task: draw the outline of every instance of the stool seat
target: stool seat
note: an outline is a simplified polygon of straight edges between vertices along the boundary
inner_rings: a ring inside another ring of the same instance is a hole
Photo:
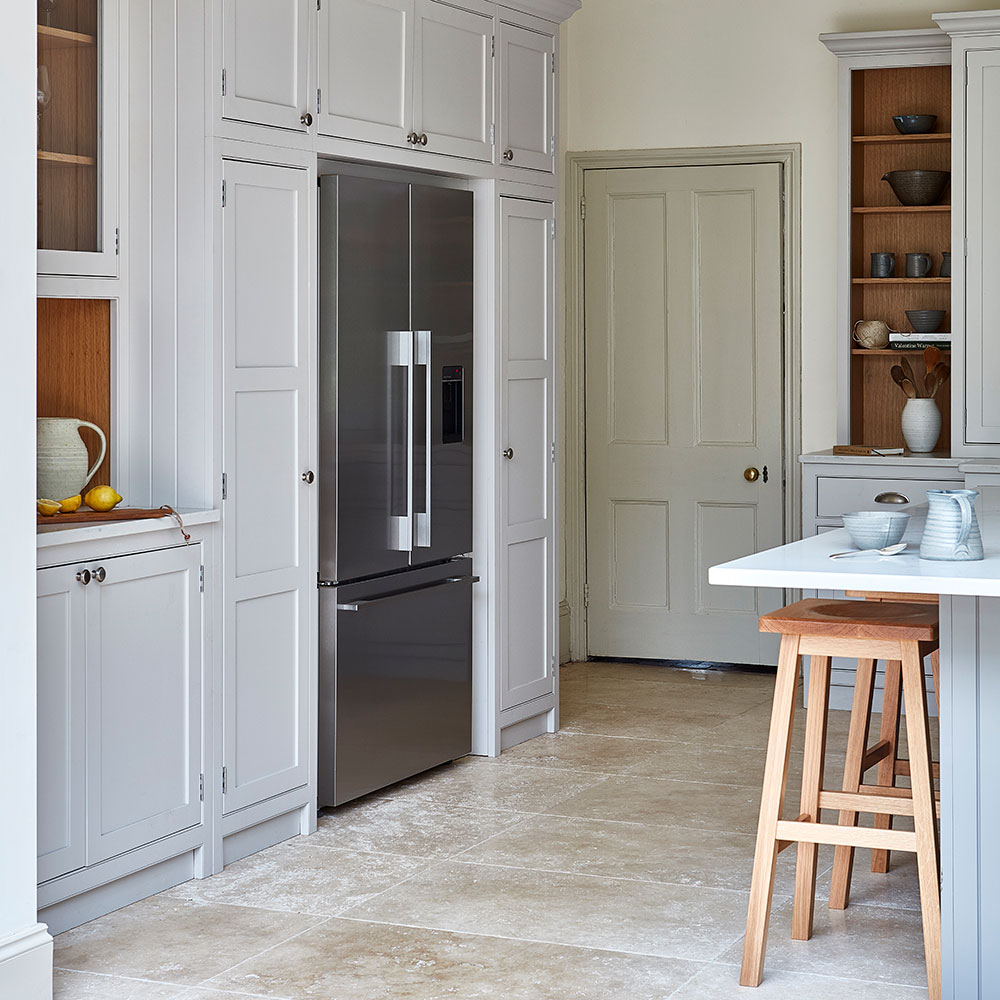
[[[935,642],[938,637],[938,608],[927,604],[842,601],[818,598],[802,600],[761,617],[759,627],[761,632],[856,639],[876,639],[904,641]]]

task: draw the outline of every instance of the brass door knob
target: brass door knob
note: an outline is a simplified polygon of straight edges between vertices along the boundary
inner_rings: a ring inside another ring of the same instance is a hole
[[[743,473],[745,480],[752,483],[758,480],[760,473],[758,469],[754,467],[747,467]]]

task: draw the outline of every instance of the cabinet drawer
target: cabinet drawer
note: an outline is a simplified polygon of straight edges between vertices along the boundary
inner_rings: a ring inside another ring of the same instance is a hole
[[[817,481],[817,517],[835,517],[847,512],[870,509],[905,510],[926,502],[925,491],[932,489],[963,489],[963,481],[959,479],[940,480],[844,478],[840,477],[819,477]],[[883,504],[876,502],[876,496],[890,492],[899,493],[908,498],[909,504]]]

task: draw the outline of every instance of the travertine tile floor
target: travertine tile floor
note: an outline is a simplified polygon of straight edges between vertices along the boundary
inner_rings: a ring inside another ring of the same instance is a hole
[[[238,862],[213,879],[190,882],[56,937],[56,996],[61,1000],[306,1000],[482,998],[486,1000],[716,1000],[720,998],[811,1000],[917,1000],[926,996],[916,872],[908,856],[897,856],[887,877],[868,873],[869,852],[859,852],[852,906],[834,913],[823,904],[833,853],[823,849],[815,937],[802,943],[790,940],[793,851],[781,854],[764,985],[757,991],[742,990],[737,981],[773,676],[753,672],[686,671],[663,667],[598,663],[569,665],[561,670],[562,732],[523,744],[494,760],[468,758],[321,817],[319,831]],[[848,713],[834,713],[829,746],[842,748]],[[828,767],[838,783],[844,758],[831,752]],[[796,752],[789,785],[794,798],[802,758]]]

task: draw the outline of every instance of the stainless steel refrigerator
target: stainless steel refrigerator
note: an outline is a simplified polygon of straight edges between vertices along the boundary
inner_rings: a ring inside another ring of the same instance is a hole
[[[472,510],[473,214],[472,192],[345,175],[324,175],[320,182],[320,543],[319,562],[320,648],[319,805],[337,805],[467,753],[471,750],[472,655]]]

